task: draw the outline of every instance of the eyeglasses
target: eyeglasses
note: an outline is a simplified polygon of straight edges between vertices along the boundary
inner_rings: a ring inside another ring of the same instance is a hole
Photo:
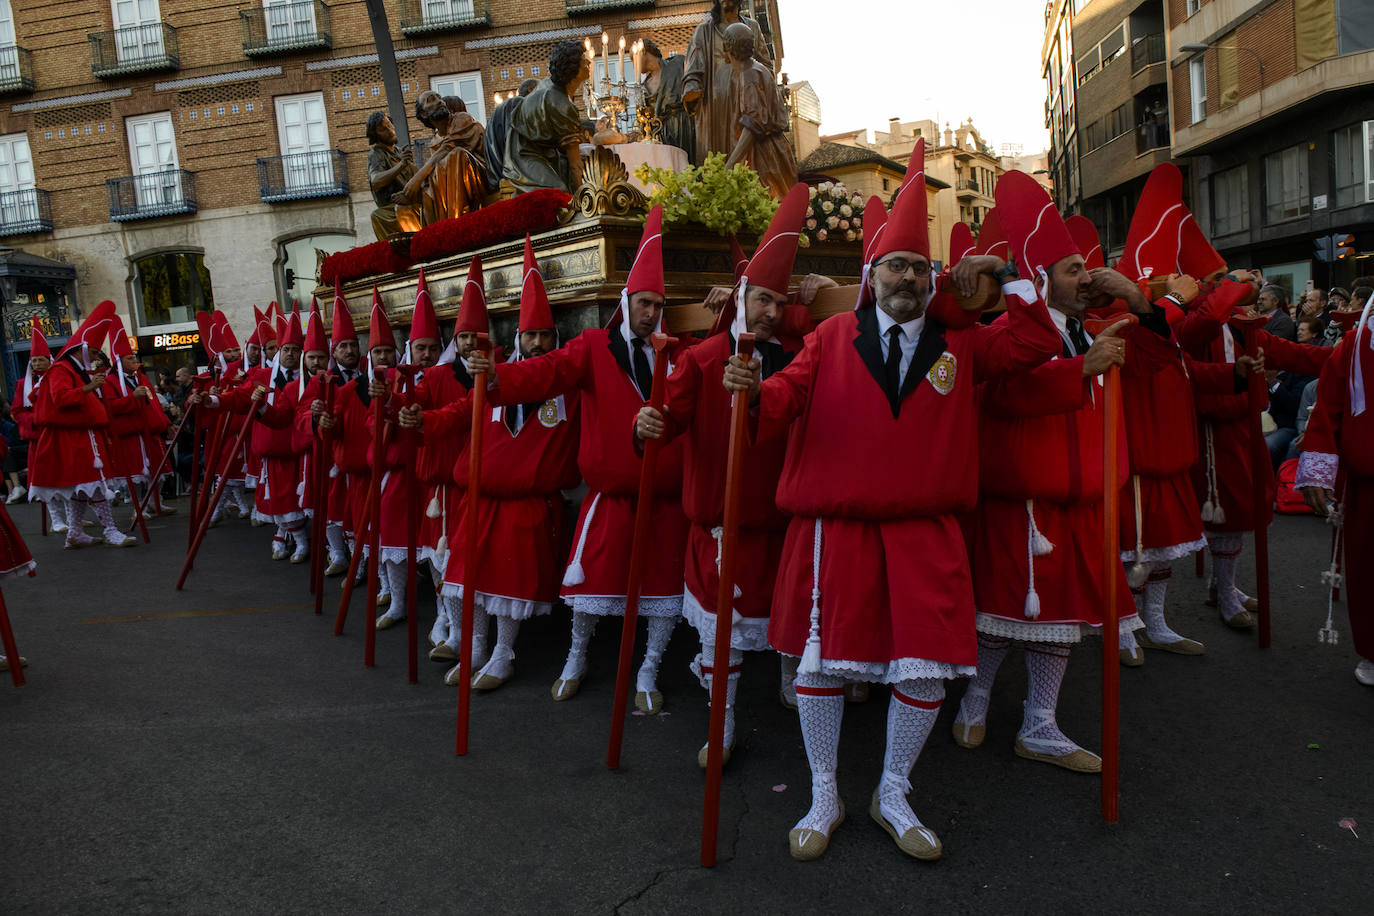
[[[914,261],[901,258],[889,258],[877,263],[887,268],[894,275],[900,276],[905,275],[908,270],[912,270],[916,277],[929,272],[929,263],[923,260],[919,261]]]

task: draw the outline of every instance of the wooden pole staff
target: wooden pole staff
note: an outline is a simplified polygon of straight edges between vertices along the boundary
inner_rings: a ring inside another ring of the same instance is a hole
[[[16,688],[25,685],[25,680],[22,670],[23,665],[11,627],[2,591],[0,593],[0,645],[3,645],[5,657],[8,659],[12,682]]]
[[[195,509],[197,521],[201,515],[212,516],[220,496],[213,502],[207,502],[208,496],[213,492],[222,494],[222,488],[216,488],[216,477],[227,477],[231,465],[238,452],[234,451],[226,452],[222,463],[218,454],[228,432],[230,417],[229,411],[224,411],[213,428],[207,428],[206,463],[207,474],[200,495],[200,505]],[[218,473],[211,474],[210,470],[222,468]]]
[[[719,579],[717,592],[714,654],[711,686],[705,797],[701,846],[701,865],[712,868],[716,862],[723,762],[725,717],[728,694],[730,648],[732,636],[735,577],[741,491],[742,458],[747,436],[748,396],[746,392],[734,392],[731,401],[731,422],[727,455]],[[755,346],[754,335],[746,332],[739,335],[737,353],[747,360],[753,357]]]
[[[1254,517],[1254,540],[1258,609],[1258,647],[1270,648],[1271,636],[1268,531],[1271,503],[1266,483],[1271,461],[1263,433],[1260,414],[1265,409],[1267,398],[1264,379],[1261,373],[1249,372],[1247,390],[1253,513]],[[1243,315],[1231,317],[1229,325],[1244,332],[1245,355],[1254,359],[1258,352],[1258,330],[1267,322],[1264,316]]]
[[[165,448],[150,477],[151,481],[157,481],[167,464],[176,442],[194,408],[184,413],[174,430]],[[146,512],[147,504],[153,493],[151,486],[149,493],[144,495],[141,508]],[[161,509],[160,502],[155,503],[156,510],[160,515]],[[131,521],[129,532],[135,523]]]
[[[376,620],[378,591],[380,587],[380,503],[382,479],[385,475],[387,438],[385,434],[386,420],[385,416],[386,398],[374,397],[371,402],[373,423],[373,469],[368,494],[368,515],[371,521],[368,536],[369,561],[368,570],[368,592],[366,602],[365,639],[364,643],[365,667],[375,667]],[[374,381],[382,382],[386,380],[385,369],[373,368]]]
[[[198,506],[200,483],[200,466],[202,458],[201,452],[203,433],[201,421],[201,412],[193,409],[186,416],[194,414],[193,435],[191,446],[191,475],[188,495],[189,499],[188,539],[187,546],[188,553],[199,521]]]
[[[481,491],[481,466],[487,382],[486,372],[475,374],[473,381],[471,427],[469,442],[468,482],[464,507],[464,565],[460,620],[461,637],[459,657],[460,670],[456,727],[455,755],[462,756],[468,753],[471,694],[473,629],[475,625],[475,601],[477,570],[480,557],[480,541],[476,532]],[[476,348],[485,354],[491,350],[488,334],[478,332]]]
[[[408,646],[408,681],[412,684],[418,683],[418,602],[417,540],[421,522],[416,464],[417,458],[417,436],[414,431],[406,430],[399,433],[402,446],[405,503],[407,510],[407,540],[406,595]],[[413,365],[398,366],[402,379],[403,407],[411,406],[415,401],[415,377],[419,369]]]
[[[212,511],[203,511],[194,528],[194,535],[183,568],[176,584],[177,591],[182,589],[192,567],[194,560],[208,529]],[[234,447],[230,455],[238,452],[254,425],[258,403],[254,401],[250,407],[250,412],[234,443]],[[228,482],[227,473],[221,473],[217,484],[213,487],[211,507],[215,504],[221,496]]]
[[[663,440],[649,440],[644,446],[636,508],[618,665],[616,686],[607,756],[607,768],[617,769],[619,765],[629,687],[632,652],[636,635],[639,598],[648,545],[656,464]],[[668,358],[665,349],[677,340],[656,332],[652,338],[655,356],[649,405],[661,413],[663,407]]]
[[[312,569],[313,591],[315,598],[314,612],[316,616],[322,616],[324,571],[328,555],[327,532],[330,484],[329,469],[331,461],[330,437],[327,430],[315,442],[316,468],[313,532],[315,565]],[[326,371],[320,374],[323,390],[324,412],[332,412],[335,387],[332,374]]]

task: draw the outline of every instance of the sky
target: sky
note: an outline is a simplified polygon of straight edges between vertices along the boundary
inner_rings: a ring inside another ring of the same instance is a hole
[[[823,135],[861,128],[884,129],[893,116],[905,121],[936,119],[953,127],[970,116],[984,138],[994,149],[1005,143],[1020,143],[1028,154],[1048,147],[1048,132],[1043,125],[1044,83],[1040,73],[1040,49],[1044,26],[1043,0],[898,0],[778,0],[785,52],[782,68],[791,82],[810,81],[821,99]]]

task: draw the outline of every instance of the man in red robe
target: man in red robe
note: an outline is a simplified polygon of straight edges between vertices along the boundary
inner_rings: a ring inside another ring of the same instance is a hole
[[[634,418],[649,396],[655,359],[679,360],[683,344],[655,353],[649,338],[660,326],[665,297],[662,266],[662,211],[655,205],[650,211],[635,261],[629,272],[620,307],[609,328],[583,331],[566,345],[536,358],[497,365],[491,395],[494,405],[531,404],[579,391],[581,416],[578,466],[591,491],[584,499],[574,533],[574,546],[563,581],[562,597],[573,607],[572,641],[565,667],[551,690],[556,700],[568,700],[577,693],[586,670],[586,650],[599,617],[623,616],[641,464],[632,433]],[[681,505],[682,449],[674,442],[660,451],[654,483],[650,527],[652,540],[644,573],[638,611],[648,625],[646,656],[637,674],[635,704],[645,714],[658,714],[664,701],[656,686],[659,664],[682,608],[682,574],[688,524]]]
[[[853,314],[836,316],[819,325],[791,364],[760,385],[760,361],[732,357],[723,382],[732,390],[748,390],[757,406],[757,441],[789,436],[787,455],[778,489],[778,507],[793,515],[784,544],[768,635],[775,650],[802,658],[796,683],[802,732],[812,773],[812,807],[788,836],[793,857],[808,861],[821,855],[844,815],[835,774],[846,678],[892,684],[883,774],[869,813],[907,855],[930,860],[941,856],[941,841],[918,820],[907,800],[907,777],[939,713],[946,678],[970,676],[977,658],[973,598],[968,559],[955,514],[973,509],[977,494],[977,421],[973,387],[982,381],[1034,367],[1060,351],[1059,336],[1030,280],[1015,280],[1015,268],[987,255],[963,259],[953,279],[969,295],[980,272],[1002,279],[1010,319],[1000,327],[947,328],[925,312],[932,295],[924,174],[924,141],[918,141],[903,185],[866,273],[869,291]],[[1035,185],[1029,176],[1010,171],[997,189],[1018,182]],[[1054,206],[1040,189],[1042,211]]]
[[[481,544],[478,570],[467,570],[461,549],[448,557],[442,592],[460,607],[464,588],[474,586],[475,634],[485,631],[487,617],[496,617],[497,637],[489,658],[473,676],[472,687],[484,690],[497,689],[514,675],[515,643],[522,620],[550,613],[558,592],[559,538],[563,515],[562,491],[578,486],[578,391],[542,401],[494,408],[484,418],[481,494],[475,532],[466,530],[466,499],[471,498],[468,443],[453,466],[453,476],[465,499],[452,513],[450,542],[462,545],[475,536]],[[557,349],[557,334],[548,298],[527,236],[521,292],[520,317],[509,363],[538,358]],[[423,413],[425,441],[462,439],[471,427],[472,398],[466,398],[438,410]],[[413,428],[420,417],[415,409],[402,413],[401,425]],[[456,665],[445,678],[453,684],[461,673]]]
[[[1371,300],[1364,306],[1354,330],[1347,332],[1321,374],[1316,404],[1305,432],[1296,481],[1310,507],[1324,515],[1340,508],[1339,532],[1344,548],[1344,582],[1352,639],[1360,660],[1354,672],[1360,683],[1374,687],[1374,573],[1368,561],[1374,554],[1374,411],[1369,410],[1374,394],[1374,329],[1371,325]],[[1332,630],[1326,638],[1334,644],[1336,635]]]
[[[746,330],[754,335],[765,379],[786,366],[800,348],[799,342],[780,343],[775,335],[786,305],[799,232],[809,203],[807,185],[797,184],[787,193],[754,255],[742,269],[743,278],[716,323],[717,333],[685,352],[668,381],[663,415],[645,405],[636,419],[636,435],[641,439],[684,437],[683,507],[691,523],[686,556],[683,607],[685,619],[698,631],[702,649],[691,665],[709,695],[714,675],[717,602],[727,455],[731,421],[731,397],[721,384],[725,362],[736,351],[739,335]],[[731,628],[723,752],[728,761],[735,739],[734,704],[745,651],[766,651],[769,613],[787,518],[776,506],[775,496],[787,442],[780,440],[747,444],[743,453],[734,611],[737,616]],[[699,764],[705,767],[706,747],[698,751]],[[784,690],[790,689],[792,672],[785,672]]]
[[[115,303],[105,300],[92,311],[53,362],[38,391],[34,417],[39,433],[30,455],[30,498],[48,502],[54,494],[66,499],[68,508],[65,548],[74,549],[100,542],[84,533],[83,520],[88,507],[94,511],[105,536],[113,546],[125,546],[126,537],[113,522],[107,480],[112,459],[105,440],[110,417],[97,391],[104,385],[108,365],[98,348],[106,339],[116,311]]]
[[[33,454],[32,449],[38,437],[38,430],[34,418],[36,398],[44,376],[52,365],[52,354],[37,316],[32,317],[31,344],[24,378],[19,382],[11,408],[20,438],[29,444],[29,466],[32,467]],[[65,499],[60,494],[52,494],[47,504],[54,532],[60,534],[66,533],[66,519],[68,510]],[[35,498],[29,493],[28,497],[31,501]],[[30,490],[32,484],[30,471]]]
[[[131,482],[136,490],[128,495],[132,501],[139,499],[138,489],[148,487],[153,464],[162,454],[152,446],[166,429],[168,419],[153,395],[152,384],[141,371],[138,358],[132,349],[122,322],[116,315],[109,336],[109,352],[113,363],[101,392],[110,420],[108,431],[112,462],[109,474],[115,487]]]
[[[214,456],[207,456],[207,485],[214,486],[214,480],[208,478],[223,469],[227,481],[222,497],[212,512],[211,525],[219,525],[226,507],[233,506],[241,518],[249,518],[254,528],[265,523],[254,511],[254,500],[249,493],[256,488],[256,478],[249,464],[256,465],[249,457],[253,442],[246,440],[236,453],[230,454],[247,418],[246,412],[228,412],[216,417],[208,411],[206,421],[215,423],[211,438],[218,436]],[[240,361],[222,360],[218,381],[209,391],[213,394],[227,392],[244,383],[250,371],[265,370],[271,357],[264,357],[266,344],[270,343],[275,347],[276,332],[272,324],[272,312],[262,313],[254,306],[255,324]],[[221,327],[228,331],[226,320]]]

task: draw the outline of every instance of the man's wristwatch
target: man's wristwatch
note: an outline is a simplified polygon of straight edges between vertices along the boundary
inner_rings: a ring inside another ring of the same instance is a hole
[[[1019,279],[1019,272],[1015,263],[1013,260],[1008,260],[1003,267],[993,272],[993,277],[1000,283],[1005,283],[1009,281]]]
[[[1181,297],[1175,293],[1169,292],[1163,298],[1173,302],[1178,308],[1183,309],[1185,304]]]

